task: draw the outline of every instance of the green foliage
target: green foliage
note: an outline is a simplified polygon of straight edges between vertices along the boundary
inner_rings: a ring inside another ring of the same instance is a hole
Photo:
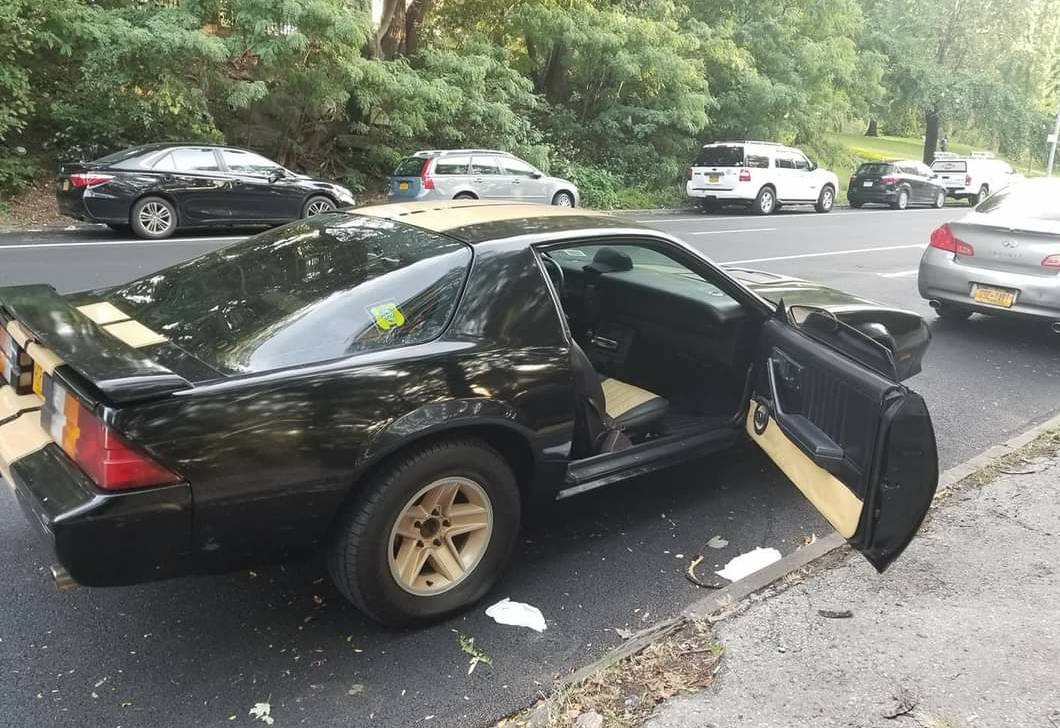
[[[29,185],[38,170],[32,160],[15,150],[9,150],[0,145],[0,193],[15,193]]]

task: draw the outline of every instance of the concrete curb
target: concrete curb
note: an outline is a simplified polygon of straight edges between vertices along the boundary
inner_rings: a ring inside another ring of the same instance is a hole
[[[636,633],[632,637],[591,663],[577,670],[559,683],[557,691],[582,682],[593,674],[641,651],[653,643],[675,632],[690,620],[702,620],[740,602],[755,593],[793,573],[846,546],[846,540],[834,532],[783,557],[779,561],[690,604],[678,616],[655,624]],[[940,492],[1005,456],[1027,445],[1048,430],[1060,428],[1060,413],[1035,426],[941,473],[937,484]]]

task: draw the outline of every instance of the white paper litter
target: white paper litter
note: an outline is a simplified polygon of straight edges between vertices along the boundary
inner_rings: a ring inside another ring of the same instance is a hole
[[[511,601],[507,597],[486,609],[485,613],[499,624],[526,627],[541,633],[547,629],[545,618],[539,609],[529,604]]]
[[[747,576],[781,559],[781,554],[777,549],[757,547],[755,549],[735,557],[729,561],[723,569],[714,573],[720,576],[734,582]]]
[[[719,536],[714,536],[707,542],[707,546],[714,549],[722,549],[728,546],[728,541],[724,539]]]

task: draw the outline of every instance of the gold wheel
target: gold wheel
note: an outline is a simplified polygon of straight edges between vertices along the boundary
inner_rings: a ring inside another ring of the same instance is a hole
[[[467,478],[454,476],[436,480],[423,488],[407,502],[391,530],[388,553],[390,571],[397,584],[405,591],[418,596],[435,596],[453,588],[463,581],[480,562],[488,546],[493,529],[493,511],[489,498],[482,486]]]

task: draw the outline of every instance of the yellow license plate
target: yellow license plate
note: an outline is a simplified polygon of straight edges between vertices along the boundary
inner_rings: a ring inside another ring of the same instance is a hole
[[[716,184],[720,181],[720,176],[718,175],[709,175],[708,179],[710,184]]]
[[[407,191],[409,188],[409,183],[407,182],[399,182],[398,186],[400,191]]]
[[[39,364],[34,363],[33,368],[32,391],[43,398],[43,375],[44,373],[42,368]]]
[[[976,286],[973,297],[976,302],[985,303],[1005,307],[1012,307],[1016,299],[1016,292],[1008,289],[997,288],[980,286]]]
[[[70,181],[68,180],[64,180],[62,184],[62,188],[64,192],[70,189]]]

